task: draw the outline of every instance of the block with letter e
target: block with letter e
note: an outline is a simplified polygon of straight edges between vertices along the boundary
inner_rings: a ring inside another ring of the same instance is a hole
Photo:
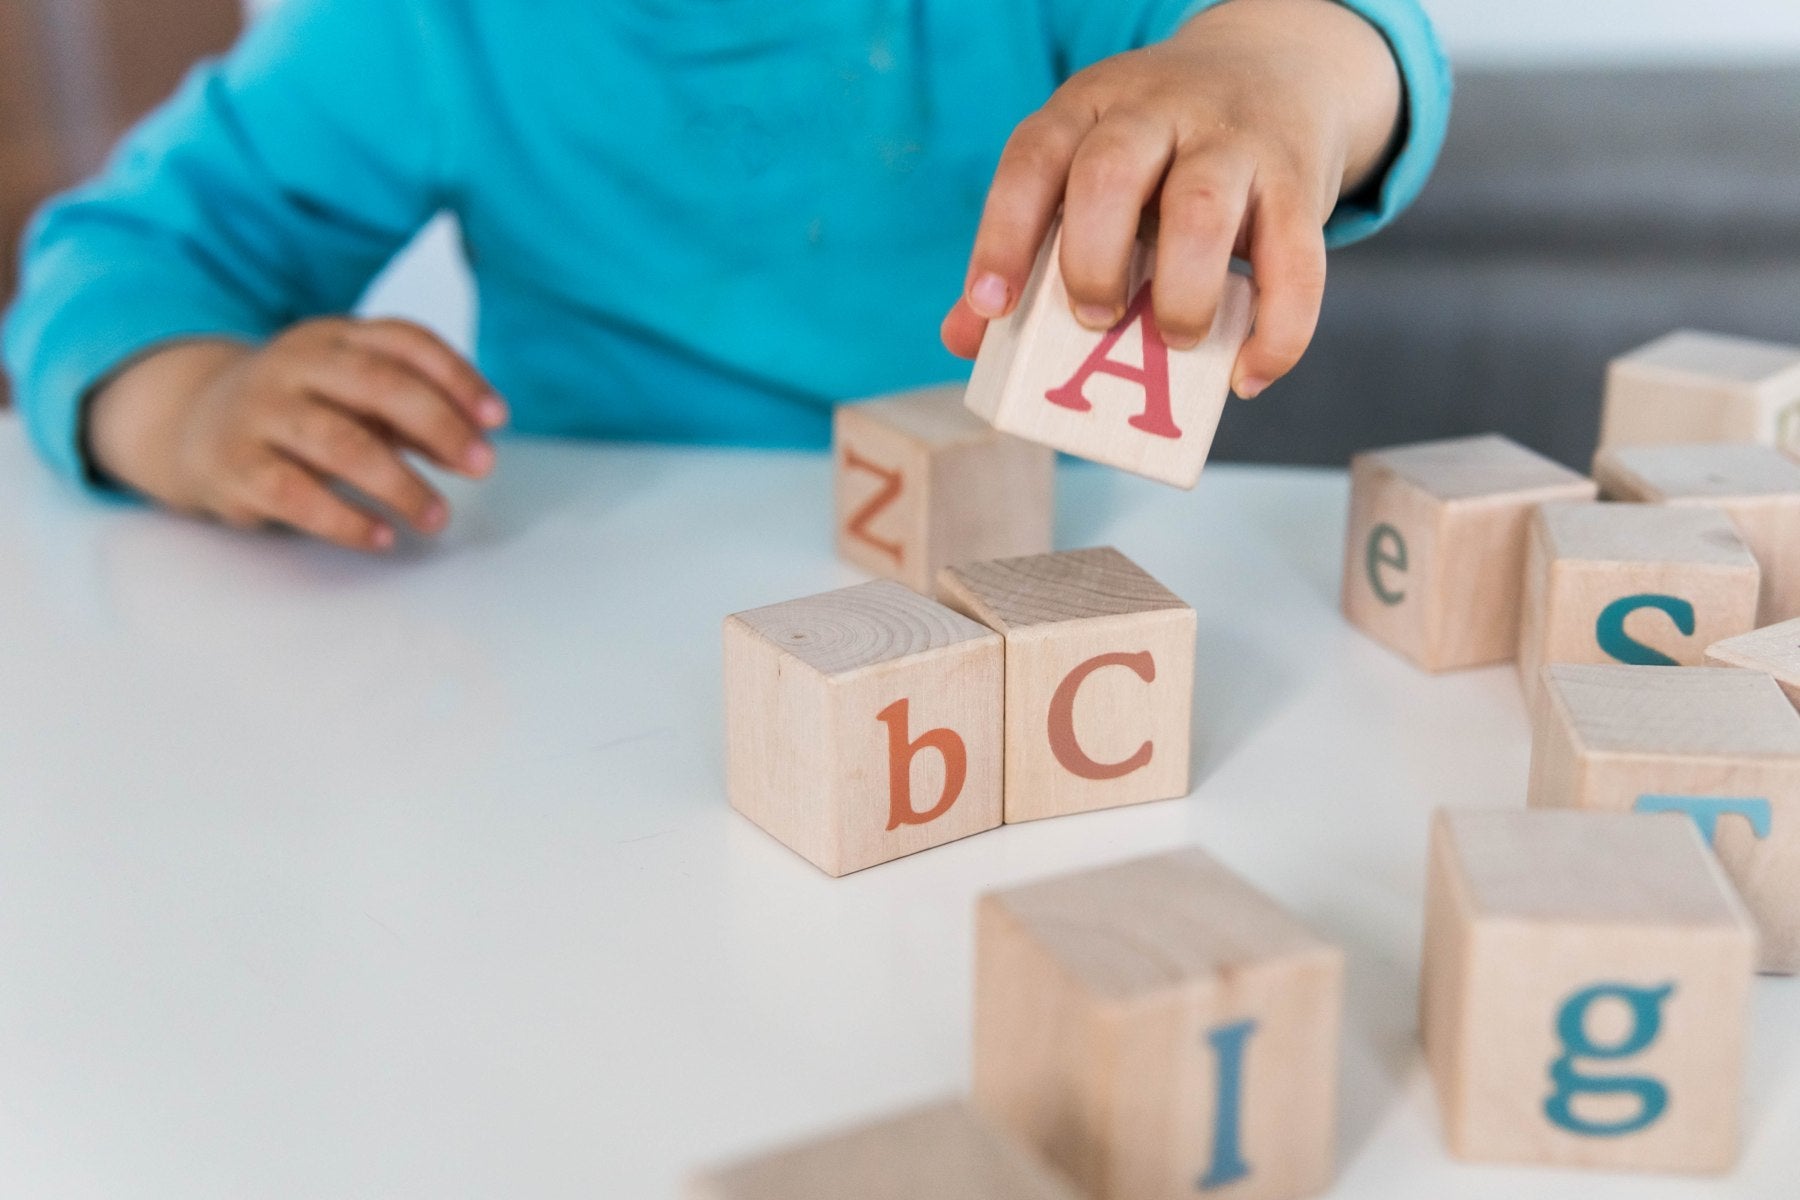
[[[952,385],[840,406],[834,417],[835,488],[837,512],[836,543],[840,557],[876,575],[899,580],[916,591],[930,595],[938,570],[952,563],[1048,552],[1052,547],[1055,455],[1049,448],[1003,434],[971,414],[962,404],[962,386]]]
[[[977,1107],[1050,1161],[1092,1200],[1162,1200],[1214,1196],[1238,1200],[1281,1200],[1321,1193],[1334,1174],[1335,1121],[1344,956],[1260,892],[1198,850],[1186,850],[1016,887],[982,897],[977,916],[974,1094]]]
[[[1001,825],[1003,650],[998,634],[892,581],[880,581],[733,615],[724,624],[728,793],[733,807],[830,875],[842,875]]]
[[[1599,444],[1603,447],[1677,443],[1758,441],[1800,455],[1800,346],[1681,329],[1614,360],[1607,370]]]
[[[1710,644],[1755,628],[1759,602],[1760,568],[1725,514],[1714,509],[1635,504],[1551,504],[1541,505],[1532,519],[1522,590],[1518,670],[1529,704],[1540,696],[1540,668],[1547,663],[1619,663],[1649,666],[1699,666]]]
[[[946,604],[1003,634],[1006,645],[1005,820],[1010,823],[1182,796],[1189,791],[1196,620],[1193,609],[1114,548],[1097,548],[952,567],[940,574],[938,595]]]
[[[1392,447],[1356,455],[1351,470],[1352,490],[1340,602],[1345,616],[1367,634],[1431,672],[1508,662],[1517,652],[1520,583],[1530,519],[1536,504],[1553,501],[1593,501],[1597,489],[1592,481],[1497,434]]]
[[[1529,803],[1534,806],[1686,815],[1716,852],[1761,930],[1763,971],[1800,972],[1800,716],[1768,674],[1733,668],[1668,668],[1561,665],[1545,668],[1546,697],[1535,713]]]
[[[1017,306],[1005,319],[989,322],[966,394],[966,405],[996,428],[1073,454],[1184,488],[1192,488],[1201,474],[1230,388],[1233,367],[1253,321],[1254,285],[1242,275],[1228,274],[1213,329],[1197,346],[1181,351],[1166,346],[1155,320],[1152,301],[1153,250],[1141,238],[1134,248],[1125,311],[1108,332],[1089,331],[1074,319],[1060,269],[1060,224],[1044,243]]]
[[[1427,891],[1421,1014],[1423,1038],[1449,1147],[1460,1158],[1484,1162],[1702,1173],[1728,1172],[1736,1161],[1756,934],[1750,918],[1691,822],[1644,814],[1508,810],[1439,813],[1433,823]]]

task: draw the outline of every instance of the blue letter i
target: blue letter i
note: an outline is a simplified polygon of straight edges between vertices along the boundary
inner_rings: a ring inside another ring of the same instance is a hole
[[[1244,1047],[1257,1026],[1252,1019],[1213,1029],[1206,1037],[1217,1058],[1217,1088],[1211,1165],[1197,1185],[1202,1190],[1215,1189],[1248,1177],[1250,1168],[1243,1158],[1240,1137]]]

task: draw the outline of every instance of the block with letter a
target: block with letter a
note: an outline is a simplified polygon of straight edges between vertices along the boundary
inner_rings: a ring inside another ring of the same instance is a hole
[[[1357,455],[1352,464],[1352,495],[1341,587],[1341,610],[1359,629],[1431,672],[1509,661],[1517,651],[1520,582],[1531,515],[1537,503],[1594,500],[1595,483],[1497,434],[1388,448]]]
[[[1691,822],[1646,814],[1504,810],[1438,813],[1433,825],[1428,873],[1421,1012],[1425,1048],[1449,1147],[1458,1157],[1484,1162],[1704,1173],[1726,1173],[1736,1161],[1756,934],[1752,921]]]
[[[1535,714],[1529,803],[1534,806],[1686,815],[1716,852],[1761,930],[1763,971],[1800,972],[1800,718],[1773,679],[1760,672],[1731,668],[1668,668],[1562,665],[1545,668],[1546,695]]]
[[[1005,820],[1012,823],[1185,795],[1189,789],[1196,622],[1194,610],[1114,548],[1099,548],[951,567],[940,574],[938,595],[946,604],[1003,634],[1006,641]]]
[[[1682,329],[1612,361],[1606,375],[1600,447],[1677,443],[1759,441],[1800,457],[1800,346]]]
[[[734,615],[726,619],[724,633],[728,792],[733,806],[779,840],[835,877],[1001,825],[1003,646],[998,634],[892,581],[880,581]]]
[[[1254,286],[1244,276],[1228,274],[1218,315],[1209,336],[1190,350],[1172,350],[1163,341],[1152,309],[1152,250],[1141,240],[1134,250],[1127,306],[1119,322],[1108,332],[1089,331],[1074,319],[1059,267],[1060,225],[1046,241],[1014,312],[988,326],[967,391],[967,406],[998,429],[1080,456],[1188,489],[1198,481],[1230,388],[1232,369],[1253,320]]]
[[[929,595],[938,570],[951,563],[1047,552],[1052,546],[1055,454],[1047,447],[1002,434],[965,409],[960,384],[840,406],[834,418],[838,552],[842,558],[876,575],[899,580],[916,591]]]
[[[1166,1200],[1216,1196],[1239,1200],[1284,1200],[1323,1192],[1334,1174],[1335,1112],[1343,990],[1344,956],[1261,893],[1198,850],[1187,850],[1025,885],[982,897],[977,918],[974,1093],[977,1107],[1042,1155],[1094,1200]]]
[[[1540,668],[1547,663],[1624,663],[1630,665],[1699,666],[1709,644],[1754,629],[1759,602],[1760,568],[1725,514],[1712,509],[1656,505],[1548,503],[1539,507],[1532,521],[1523,580],[1517,669],[1529,704],[1540,696]]]
[[[950,1200],[1079,1200],[1077,1193],[1033,1156],[960,1101],[946,1101],[707,1171],[690,1182],[688,1200]]]

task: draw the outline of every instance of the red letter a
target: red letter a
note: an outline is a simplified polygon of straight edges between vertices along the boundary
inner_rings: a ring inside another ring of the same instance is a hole
[[[1129,419],[1129,425],[1149,434],[1176,440],[1183,435],[1172,419],[1167,350],[1151,310],[1151,283],[1146,281],[1118,324],[1107,332],[1069,381],[1045,393],[1047,401],[1078,412],[1090,412],[1092,405],[1082,390],[1094,374],[1108,374],[1137,384],[1145,390],[1145,410]],[[1127,328],[1141,322],[1142,368],[1115,361],[1108,357]]]
[[[959,796],[966,778],[967,762],[966,748],[960,736],[948,728],[931,729],[914,741],[908,741],[909,700],[902,698],[880,712],[877,719],[889,727],[890,819],[887,828],[890,832],[904,824],[919,825],[926,824],[947,812]],[[921,813],[913,809],[911,801],[911,761],[920,751],[927,748],[937,749],[944,758],[945,779],[942,797],[931,810]]]

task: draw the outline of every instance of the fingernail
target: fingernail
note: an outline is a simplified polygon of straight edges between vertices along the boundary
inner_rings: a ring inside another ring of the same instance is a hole
[[[466,468],[471,472],[479,475],[487,473],[495,463],[495,453],[492,447],[485,443],[477,443],[468,449],[464,458]]]
[[[420,516],[420,525],[423,530],[435,533],[442,529],[448,519],[448,509],[443,501],[432,501]]]
[[[1078,322],[1088,329],[1095,331],[1105,331],[1111,329],[1120,316],[1118,309],[1111,306],[1092,304],[1080,304],[1075,307],[1074,314]]]
[[[505,424],[508,417],[508,407],[498,395],[490,393],[481,398],[477,405],[477,417],[483,428],[495,429]]]
[[[393,549],[396,539],[395,531],[390,527],[384,524],[375,526],[370,536],[370,542],[373,548],[379,551],[387,551]]]
[[[1191,350],[1198,346],[1203,339],[1185,334],[1173,334],[1165,329],[1160,331],[1164,342],[1170,349],[1181,351]]]
[[[1254,378],[1246,378],[1239,381],[1234,389],[1240,398],[1247,400],[1253,399],[1265,391],[1269,385],[1268,381]]]
[[[1010,290],[1005,280],[997,274],[990,272],[981,275],[970,288],[968,297],[971,308],[979,315],[988,319],[998,319],[1005,314],[1010,296]]]

